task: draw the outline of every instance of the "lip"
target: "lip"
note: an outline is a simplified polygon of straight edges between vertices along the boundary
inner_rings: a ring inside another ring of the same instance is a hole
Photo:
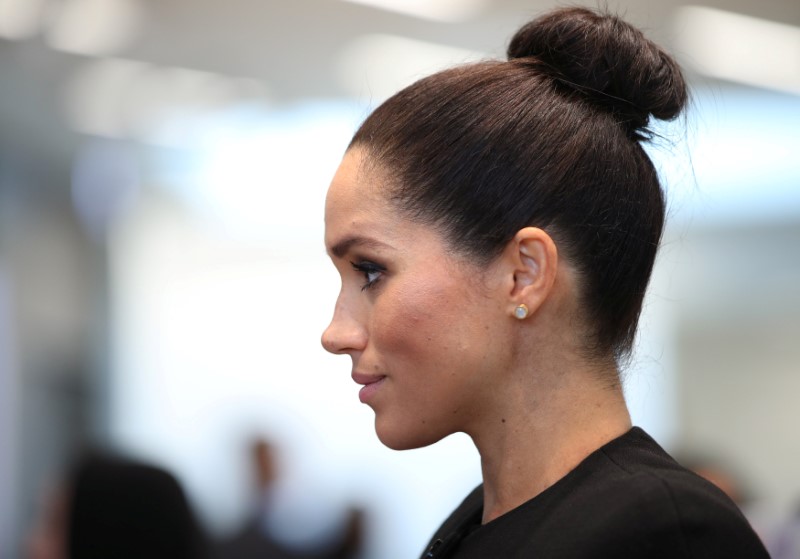
[[[386,375],[371,375],[357,372],[353,372],[351,376],[356,383],[363,386],[359,392],[359,400],[363,403],[367,403],[372,399],[374,395],[380,388],[386,378]]]

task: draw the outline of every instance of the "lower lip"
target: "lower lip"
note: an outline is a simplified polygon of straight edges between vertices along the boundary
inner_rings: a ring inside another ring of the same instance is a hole
[[[359,400],[363,403],[367,403],[374,395],[378,391],[380,387],[383,383],[386,377],[384,377],[379,380],[375,382],[365,385],[360,389],[359,394]]]

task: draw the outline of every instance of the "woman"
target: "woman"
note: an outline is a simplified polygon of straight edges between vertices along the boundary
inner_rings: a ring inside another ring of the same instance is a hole
[[[480,453],[483,482],[441,526],[423,557],[485,558],[536,557],[767,557],[766,552],[738,510],[721,492],[675,463],[645,432],[632,426],[620,383],[618,364],[629,354],[664,222],[664,199],[654,167],[643,149],[650,118],[673,119],[682,111],[688,95],[677,63],[634,28],[615,17],[580,8],[557,10],[522,27],[510,42],[507,62],[491,61],[454,68],[420,80],[383,103],[358,129],[327,193],[325,245],[343,280],[332,322],[322,336],[327,351],[350,355],[361,401],[373,407],[378,438],[391,449],[421,448],[457,431],[470,435]]]

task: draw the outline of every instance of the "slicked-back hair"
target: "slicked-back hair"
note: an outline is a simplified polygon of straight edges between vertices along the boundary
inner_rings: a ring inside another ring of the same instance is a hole
[[[387,195],[407,217],[438,228],[455,249],[484,265],[496,257],[519,230],[529,225],[544,229],[554,239],[561,255],[577,270],[580,281],[579,297],[589,334],[584,345],[592,357],[621,359],[630,352],[664,224],[665,200],[656,170],[641,144],[650,137],[647,125],[651,116],[668,120],[678,115],[687,101],[686,87],[677,63],[636,29],[616,17],[581,8],[557,10],[524,26],[510,42],[508,61],[487,61],[449,69],[418,81],[387,100],[368,117],[350,143],[366,151],[368,161],[388,171]]]

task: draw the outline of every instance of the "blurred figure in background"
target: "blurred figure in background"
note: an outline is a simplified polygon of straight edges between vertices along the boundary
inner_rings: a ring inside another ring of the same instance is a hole
[[[314,534],[315,529],[309,523],[291,530],[302,535],[305,529],[307,537],[299,541],[296,535],[289,539],[276,527],[286,523],[275,517],[282,514],[278,509],[275,496],[278,473],[276,450],[272,444],[261,438],[257,438],[250,444],[250,458],[254,472],[256,501],[253,511],[240,530],[232,537],[221,542],[219,549],[220,559],[351,559],[357,557],[362,546],[363,536],[363,512],[351,507],[343,530],[322,540]],[[303,523],[303,519],[298,519],[297,523]]]
[[[682,451],[677,454],[679,463],[712,483],[725,493],[730,499],[746,512],[747,505],[752,499],[751,493],[734,464],[719,457],[713,456],[709,453]]]
[[[733,500],[747,518],[767,549],[772,559],[800,559],[800,506],[787,517],[785,513],[763,502],[735,462],[717,452],[711,452],[706,449],[702,451],[694,450],[683,450],[677,454],[679,463],[714,484]]]
[[[768,543],[768,548],[773,559],[795,559],[800,557],[800,503],[797,503],[793,513],[777,531],[776,535]]]
[[[98,454],[91,454],[82,459],[63,483],[46,497],[39,517],[29,537],[27,548],[27,559],[161,559],[206,559],[210,557],[208,543],[198,524],[181,487],[175,478],[164,470],[118,457]]]

